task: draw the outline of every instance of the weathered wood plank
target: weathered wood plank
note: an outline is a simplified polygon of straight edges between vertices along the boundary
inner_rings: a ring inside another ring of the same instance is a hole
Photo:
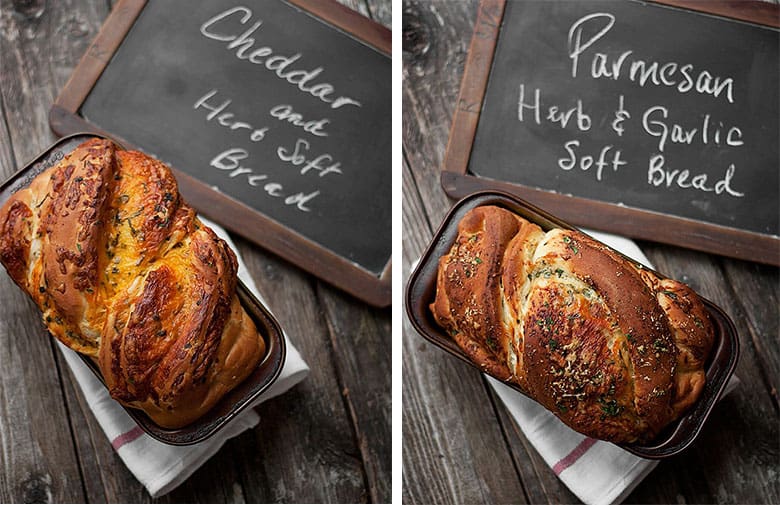
[[[4,0],[0,9],[2,17],[2,27],[0,34],[3,40],[3,56],[0,60],[0,89],[4,98],[6,116],[18,164],[23,164],[39,154],[42,150],[57,139],[48,127],[48,110],[55,97],[68,78],[74,64],[85,50],[107,13],[105,2],[96,0],[82,1],[67,0],[55,2],[45,2],[41,0],[18,2]]]
[[[254,430],[254,442],[238,447],[237,456],[247,501],[260,503],[272,501],[321,502],[363,502],[369,499],[361,455],[355,436],[352,421],[346,410],[340,388],[331,340],[323,310],[317,299],[314,280],[278,258],[261,252],[244,240],[236,239],[237,244],[260,291],[267,300],[272,311],[311,367],[311,373],[305,381],[283,396],[262,405],[257,409],[262,419],[260,426]]]
[[[0,468],[0,502],[79,502],[85,499],[60,383],[49,337],[44,330],[37,308],[13,283],[7,275],[0,276],[0,361],[3,365],[0,369],[0,448],[2,452],[2,464]]]
[[[780,269],[749,262],[724,259],[723,264],[725,268],[726,279],[742,309],[741,314],[734,314],[734,317],[747,318],[751,327],[750,339],[756,351],[758,361],[761,366],[765,388],[771,396],[776,410],[780,410],[778,396],[778,383],[780,379],[780,333],[778,322],[780,315],[780,294]]]
[[[4,398],[2,419],[4,465],[4,480],[0,495],[7,501],[82,501],[86,498],[71,432],[67,406],[62,391],[61,364],[57,362],[53,344],[43,329],[37,308],[15,287],[7,276],[2,276],[2,302],[0,306],[0,349],[3,364],[0,383]],[[99,23],[102,4],[63,2],[48,6],[45,2],[4,2],[0,6],[0,89],[3,111],[2,150],[2,172],[5,177],[16,171],[20,163],[30,159],[53,139],[48,131],[47,110],[54,93],[67,76],[62,76],[70,56],[83,51],[90,36],[90,27]]]
[[[428,215],[434,223],[440,222],[451,203],[440,187],[439,175],[457,98],[466,55],[476,17],[477,0],[451,2],[408,1],[404,3],[403,16],[403,124],[402,129],[405,155],[416,177],[419,192]]]
[[[152,500],[144,488],[127,469],[112,447],[91,411],[79,389],[72,374],[68,370],[64,384],[64,388],[70,410],[69,414],[73,425],[80,427],[74,431],[74,437],[77,445],[80,462],[84,475],[90,477],[83,480],[88,502],[99,503],[146,503]]]
[[[5,107],[3,101],[2,93],[0,93],[0,140],[0,167],[0,177],[3,181],[17,170],[17,164],[14,155],[7,124],[5,117]],[[2,46],[0,41],[0,50],[2,50]],[[2,19],[1,14],[0,19]]]
[[[385,0],[363,0],[366,2],[368,11],[371,19],[389,28],[392,28],[392,2]]]
[[[343,396],[352,420],[364,465],[371,502],[388,503],[392,501],[391,490],[391,472],[392,442],[391,423],[392,401],[391,396],[392,362],[390,310],[370,309],[362,303],[323,284],[318,282],[317,293],[328,323],[334,359]]]
[[[410,263],[416,261],[451,204],[439,185],[439,173],[459,86],[467,49],[476,13],[476,2],[406,2],[404,10],[403,26],[404,50],[404,93],[403,130],[404,148],[408,163],[403,177],[404,211],[404,278],[408,276]],[[527,454],[521,443],[508,447],[504,437],[518,437],[510,431],[507,413],[483,384],[475,386],[473,394],[457,394],[452,401],[458,403],[458,408],[466,408],[460,403],[470,403],[469,407],[483,410],[480,415],[490,414],[493,418],[492,443],[481,447],[475,444],[474,448],[479,458],[492,458],[498,452],[503,460],[500,471],[491,466],[476,465],[468,470],[481,479],[496,476],[505,488],[504,500],[518,501],[526,499],[534,503],[572,496],[558,483],[558,491],[549,499],[533,473],[534,469],[520,453]],[[407,372],[406,363],[412,348],[428,348],[405,320],[404,417],[404,497],[419,502],[446,500],[476,499],[475,493],[459,496],[440,484],[426,488],[431,482],[443,480],[439,475],[431,475],[429,456],[424,448],[419,448],[421,435],[413,433],[414,420],[409,420],[406,404],[416,388],[406,382],[425,380],[420,375]],[[462,465],[468,465],[473,456],[459,454],[452,460],[438,460],[446,466],[454,464],[456,468],[435,469],[447,476],[446,482],[463,480],[448,474],[463,472]],[[456,374],[470,374],[471,370],[454,362]],[[442,352],[433,348],[427,359]],[[441,399],[426,398],[426,406]],[[418,339],[411,345],[406,338]],[[522,478],[516,471],[533,478]],[[437,356],[445,361],[450,357]],[[427,384],[418,388],[433,387]],[[434,432],[433,436],[445,436]],[[466,438],[473,436],[467,431]]]
[[[479,373],[424,341],[404,317],[403,336],[404,359],[403,364],[403,501],[410,503],[523,503],[527,500],[507,449],[499,424]],[[411,227],[408,223],[426,224],[422,201],[410,202],[415,198],[412,175],[405,163],[403,180],[406,203],[403,208],[404,229],[403,270],[406,280],[412,263],[416,261],[432,234],[432,230],[426,226]]]

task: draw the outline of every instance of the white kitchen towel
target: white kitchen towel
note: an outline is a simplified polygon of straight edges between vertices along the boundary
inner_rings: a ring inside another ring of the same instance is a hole
[[[553,414],[537,403],[497,380],[488,377],[490,383],[526,437],[565,485],[587,505],[604,505],[621,502],[657,465],[658,461],[649,460],[638,457],[610,443],[596,440],[578,433],[564,424]],[[586,230],[588,234],[637,261],[651,267],[648,259],[634,242],[623,237]],[[734,375],[725,390],[726,394],[734,389],[739,381]]]
[[[146,435],[118,403],[111,399],[105,387],[94,375],[75,352],[60,344],[60,348],[89,405],[100,425],[116,451],[127,467],[146,488],[152,497],[158,497],[171,491],[183,482],[206,461],[218,451],[227,440],[258,424],[260,416],[249,407],[215,435],[200,443],[188,446],[172,446],[161,443]],[[286,360],[280,375],[275,383],[253,403],[251,407],[283,393],[305,378],[309,368],[285,333],[286,349]],[[238,276],[257,298],[265,304],[226,230],[200,216],[201,220],[210,227],[236,251],[239,266]]]

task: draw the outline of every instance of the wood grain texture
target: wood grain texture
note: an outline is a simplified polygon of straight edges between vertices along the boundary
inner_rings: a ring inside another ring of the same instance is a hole
[[[317,288],[317,297],[322,305],[329,328],[334,361],[339,374],[338,378],[344,400],[355,430],[355,435],[364,465],[366,480],[371,501],[381,503],[390,501],[392,492],[390,479],[392,443],[391,423],[392,399],[388,393],[391,385],[391,340],[385,337],[391,335],[390,320],[386,310],[378,309],[368,310],[350,297],[320,284]]]
[[[689,450],[662,462],[628,497],[626,503],[778,503],[780,488],[780,447],[777,383],[780,376],[780,331],[778,327],[778,268],[642,241],[640,245],[661,272],[683,281],[725,309],[737,325],[743,352],[736,373],[742,382],[738,388],[717,405],[699,438]],[[498,479],[511,496],[507,501],[538,503],[574,503],[579,502],[539,456],[489,386],[476,387],[475,371],[427,344],[404,319],[403,483],[405,503],[502,501],[490,492],[490,484]],[[461,77],[465,52],[476,17],[476,1],[430,2],[408,0],[403,3],[404,110],[402,127],[405,162],[403,178],[403,282],[453,202],[444,195],[439,183],[439,172]],[[489,456],[501,462],[497,467],[483,461]],[[475,419],[483,423],[474,428]]]
[[[373,309],[239,238],[239,249],[269,305],[313,370],[305,383],[259,407],[260,425],[232,440],[177,490],[153,500],[120,460],[92,414],[61,355],[43,329],[39,313],[5,274],[0,274],[0,408],[0,502],[75,502],[142,503],[345,502],[390,501],[390,311]],[[102,0],[53,2],[0,0],[0,176],[5,178],[56,140],[46,123],[49,106],[109,11],[112,2]],[[341,2],[374,19],[389,23],[391,9],[389,0]]]
[[[464,368],[459,361],[443,353],[417,336],[408,320],[404,317],[403,404],[403,499],[409,503],[528,503],[506,445],[500,424],[490,405],[484,380],[477,371]],[[405,164],[404,185],[405,204],[403,210],[404,227],[403,268],[405,276],[433,235],[428,226],[412,227],[411,223],[426,223],[421,200],[412,201],[414,190],[411,177]],[[462,398],[487,399],[486,405],[476,401],[462,402]]]
[[[441,1],[431,2],[423,1],[404,1],[402,26],[403,52],[403,112],[402,139],[404,147],[404,154],[410,165],[427,214],[437,227],[450,205],[450,201],[441,189],[439,181],[439,172],[443,158],[468,46],[472,31],[478,2],[474,0],[451,2]]]
[[[0,283],[2,315],[0,319],[0,360],[3,364],[0,380],[4,460],[0,472],[5,476],[0,496],[4,502],[61,502],[86,500],[83,477],[72,436],[73,428],[68,416],[69,408],[62,391],[62,364],[53,343],[45,334],[38,311],[4,274]],[[67,76],[67,61],[82,51],[94,26],[99,24],[105,5],[97,2],[83,2],[77,10],[69,0],[52,9],[43,1],[23,2],[3,1],[0,5],[0,91],[4,126],[0,134],[3,179],[53,141],[46,122],[47,105]],[[56,39],[68,40],[68,44],[60,44]]]
[[[315,281],[276,258],[253,251],[246,241],[238,240],[237,244],[261,293],[267,299],[269,307],[312,369],[309,377],[284,396],[261,405],[257,410],[261,416],[260,426],[254,430],[258,454],[244,454],[251,463],[244,466],[264,470],[271,488],[259,495],[249,494],[247,501],[261,503],[269,501],[346,502],[362,502],[368,499],[360,456],[349,415],[343,403],[327,325],[323,311],[316,298]],[[253,478],[248,472],[245,478]]]

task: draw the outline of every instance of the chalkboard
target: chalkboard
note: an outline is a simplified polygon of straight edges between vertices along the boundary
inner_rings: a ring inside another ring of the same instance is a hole
[[[595,227],[771,263],[780,261],[779,152],[780,32],[776,28],[659,4],[629,0],[549,1],[511,1],[485,2],[504,11],[483,13],[496,29],[492,55],[468,63],[489,68],[480,104],[461,99],[460,109],[472,116],[473,139],[466,158],[457,153],[444,168],[486,181],[499,181],[530,190],[521,194],[533,202],[541,193],[562,217]],[[650,220],[656,224],[649,228],[636,225]],[[459,193],[473,185],[461,181]],[[766,246],[758,251],[753,247],[757,240]],[[450,141],[450,150],[465,150]],[[570,205],[573,196],[581,205]]]
[[[285,257],[301,253],[300,245],[321,249],[349,263],[353,271],[329,280],[349,290],[358,274],[368,274],[378,280],[389,267],[391,249],[391,66],[388,52],[331,23],[298,5],[280,0],[243,0],[212,2],[171,0],[145,3],[76,113],[88,123],[162,160],[230,200],[277,224],[303,240],[286,243],[276,252]],[[254,216],[239,220],[232,211],[183,189],[184,196],[200,211],[263,245],[270,230],[261,228],[250,234],[244,224]],[[316,275],[328,274],[305,256],[298,262]],[[335,1],[321,6],[344,10]],[[362,288],[353,294],[365,297]]]

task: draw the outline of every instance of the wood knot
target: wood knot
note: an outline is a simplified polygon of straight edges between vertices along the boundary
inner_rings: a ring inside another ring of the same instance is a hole
[[[19,484],[18,493],[22,498],[23,503],[52,503],[52,495],[51,486],[52,480],[50,475],[46,474],[35,473],[30,476]]]
[[[90,27],[88,22],[80,16],[76,14],[72,14],[65,22],[62,27],[71,38],[77,39],[84,38],[90,35]]]
[[[266,276],[269,281],[278,281],[282,279],[282,275],[280,273],[278,268],[274,265],[269,263],[269,264],[264,265],[263,269]]]
[[[412,62],[420,60],[427,54],[430,48],[431,32],[429,26],[425,22],[416,5],[412,4],[405,7],[403,14],[402,36],[403,44],[403,59]]]
[[[31,21],[39,19],[43,14],[45,10],[45,0],[13,0],[12,5],[12,10],[15,16],[27,21]]]

